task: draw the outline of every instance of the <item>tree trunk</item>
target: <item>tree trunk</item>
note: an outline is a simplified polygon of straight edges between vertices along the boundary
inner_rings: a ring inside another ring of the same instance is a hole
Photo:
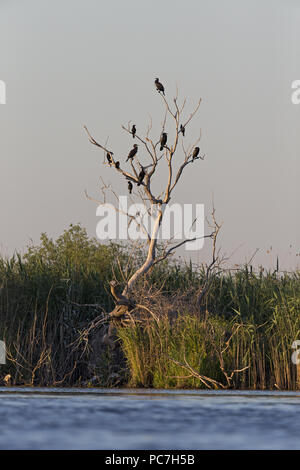
[[[139,278],[146,274],[152,266],[154,262],[156,257],[156,253],[157,239],[160,226],[162,221],[164,206],[162,208],[162,204],[159,204],[158,214],[155,222],[153,230],[151,235],[151,239],[148,250],[148,254],[146,259],[143,265],[132,275],[122,293],[122,295],[127,296],[130,291]]]

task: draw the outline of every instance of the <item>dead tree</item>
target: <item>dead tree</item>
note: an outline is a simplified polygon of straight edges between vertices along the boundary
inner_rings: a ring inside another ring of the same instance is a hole
[[[140,134],[141,125],[137,125],[134,134],[135,140],[138,144],[138,150],[128,163],[125,162],[126,151],[118,159],[112,150],[108,149],[106,144],[99,143],[90,133],[86,126],[84,126],[91,143],[104,151],[104,164],[109,165],[111,171],[116,171],[122,179],[126,179],[132,183],[134,190],[130,195],[143,203],[147,209],[147,213],[151,216],[155,213],[151,233],[145,227],[138,217],[127,213],[129,223],[135,223],[145,235],[147,247],[145,259],[135,272],[125,279],[125,285],[122,294],[118,294],[114,283],[110,284],[112,295],[116,302],[116,308],[110,313],[111,317],[119,316],[135,307],[130,297],[133,287],[139,279],[158,263],[172,255],[176,249],[188,242],[204,237],[197,237],[185,239],[178,243],[169,240],[164,246],[163,250],[157,250],[159,232],[163,219],[166,206],[170,203],[174,190],[184,174],[184,170],[191,164],[195,165],[203,159],[205,155],[201,154],[197,145],[201,138],[201,130],[198,136],[186,146],[189,124],[196,115],[200,107],[201,98],[197,103],[191,113],[184,118],[184,112],[186,104],[186,98],[180,105],[178,104],[178,90],[171,103],[163,93],[155,94],[163,103],[165,111],[161,127],[161,133],[153,138],[151,134],[152,130],[152,119],[144,135]],[[163,161],[167,166],[167,177],[160,194],[156,194],[153,189],[154,180],[161,182],[159,175],[159,170]],[[117,204],[120,196],[110,187],[103,182],[102,192],[103,200],[97,200],[87,195],[91,199],[100,204],[106,204],[106,192],[110,191],[114,197],[116,211],[121,211]],[[161,137],[168,129],[168,140],[161,152]],[[122,125],[122,129],[131,136],[133,135],[131,120],[127,126]],[[213,239],[219,227],[214,227],[212,233],[204,236]],[[141,155],[146,160],[141,163]],[[126,169],[130,164],[131,170]]]

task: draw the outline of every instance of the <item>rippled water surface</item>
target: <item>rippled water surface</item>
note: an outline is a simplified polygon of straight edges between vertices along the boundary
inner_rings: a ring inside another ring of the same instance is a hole
[[[0,449],[300,449],[300,392],[219,391],[215,392],[199,391],[176,391],[112,389],[90,389],[0,388]]]

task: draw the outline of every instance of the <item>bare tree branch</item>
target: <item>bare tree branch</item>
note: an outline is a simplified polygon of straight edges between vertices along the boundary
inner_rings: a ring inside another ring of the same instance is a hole
[[[174,156],[178,149],[179,137],[182,132],[182,122],[185,129],[200,109],[201,98],[187,119],[182,119],[182,114],[187,102],[185,97],[181,105],[178,104],[178,88],[176,84],[176,92],[172,107],[163,93],[159,92],[166,108],[161,126],[161,133],[165,132],[171,121],[174,130],[168,134],[174,136],[173,142],[165,143],[162,154],[158,152],[160,141],[149,137],[153,127],[151,117],[146,132],[146,136],[142,136],[138,124],[134,136],[141,144],[151,161],[145,165],[140,162],[140,153],[130,160],[132,172],[124,170],[124,161],[117,162],[113,152],[107,148],[107,142],[103,145],[94,139],[85,125],[84,127],[92,144],[100,148],[110,156],[111,166],[116,169],[121,176],[138,186],[138,192],[133,194],[141,199],[145,206],[147,213],[153,215],[152,211],[155,206],[156,210],[151,234],[147,232],[147,241],[148,245],[146,258],[137,270],[129,275],[122,295],[127,296],[138,279],[145,274],[155,265],[168,257],[178,248],[189,242],[202,238],[212,238],[214,243],[215,230],[209,235],[183,240],[171,247],[167,247],[162,254],[157,255],[157,244],[159,231],[162,223],[165,209],[171,198],[172,192],[178,183],[187,165],[200,159],[204,159],[204,155],[192,156],[192,150],[201,138],[201,132],[192,148],[186,150],[182,144],[183,160],[179,161],[179,167],[174,175],[173,162]],[[161,182],[159,171],[160,163],[164,156],[166,161],[168,170],[168,174],[164,189],[159,195],[155,195],[152,189],[152,179]],[[142,222],[137,217],[125,212],[131,223],[136,223],[143,231]],[[109,186],[105,185],[101,189],[103,194],[108,189],[114,194],[117,203],[118,195]],[[133,134],[130,120],[126,128],[123,124],[122,129],[129,134]],[[86,194],[89,199],[99,202]],[[158,91],[165,90],[162,86]],[[139,173],[143,174],[140,179]]]

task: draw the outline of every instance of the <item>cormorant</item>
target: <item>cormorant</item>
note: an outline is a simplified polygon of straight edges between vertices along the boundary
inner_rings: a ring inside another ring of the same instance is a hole
[[[136,144],[134,144],[133,149],[129,152],[126,162],[130,159],[133,159],[136,154],[138,150],[138,145]]]
[[[128,186],[129,194],[133,193],[132,192],[132,190],[133,186],[131,181],[128,181]]]
[[[192,155],[192,161],[194,161],[194,159],[198,156],[200,149],[199,147],[195,147]]]
[[[165,95],[164,90],[164,86],[159,82],[159,78],[156,78],[155,80],[156,90],[157,88],[158,92],[162,92],[163,94],[164,95]]]
[[[136,131],[136,127],[137,126],[133,125],[131,131],[133,138],[135,137]]]
[[[115,164],[115,166],[118,170],[120,167],[120,163],[118,160]]]
[[[185,136],[185,128],[181,123],[180,127],[180,131],[181,131],[183,136]]]
[[[137,186],[140,186],[145,176],[145,172],[143,168],[142,168],[141,172],[139,174]]]
[[[161,147],[160,146],[160,151],[162,151],[167,142],[167,133],[163,132],[165,133],[162,133],[160,141]]]
[[[108,152],[106,155],[107,160],[109,164],[110,167],[112,162],[111,156]]]

